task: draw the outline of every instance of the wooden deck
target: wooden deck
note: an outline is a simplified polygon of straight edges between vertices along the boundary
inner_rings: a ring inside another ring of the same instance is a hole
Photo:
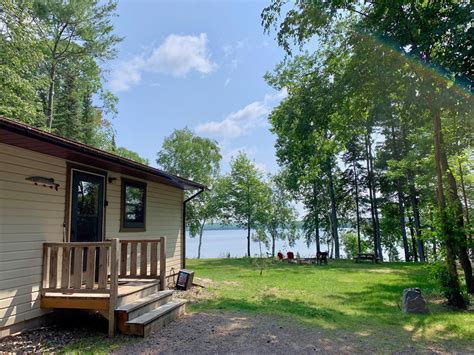
[[[86,309],[91,309],[101,311],[107,311],[109,308],[110,294],[104,293],[70,292],[58,292],[51,291],[47,292],[44,292],[41,298],[41,307],[46,308]],[[156,280],[148,279],[118,279],[118,287],[116,307],[122,303],[121,301],[126,297],[151,287],[155,287],[159,288],[160,282]]]
[[[43,251],[43,274],[41,294],[41,308],[86,309],[98,311],[109,320],[109,335],[113,336],[115,329],[115,309],[122,304],[151,293],[165,289],[166,257],[165,250],[165,237],[154,240],[121,240],[115,239],[103,242],[71,243],[45,243]]]

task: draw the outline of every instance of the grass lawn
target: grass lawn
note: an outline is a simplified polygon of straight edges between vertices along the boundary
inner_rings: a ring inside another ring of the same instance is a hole
[[[443,306],[439,296],[435,292],[435,283],[429,279],[426,266],[414,264],[396,263],[371,264],[367,263],[356,264],[351,261],[330,261],[328,266],[299,265],[276,262],[267,266],[261,275],[256,265],[250,259],[215,259],[197,260],[188,260],[186,267],[195,271],[196,277],[212,279],[216,297],[210,300],[189,306],[188,311],[194,312],[215,309],[247,311],[294,317],[297,321],[329,330],[348,331],[358,336],[383,339],[406,341],[407,338],[420,343],[454,342],[471,343],[474,339],[474,313],[470,311],[452,311]],[[409,287],[419,287],[427,298],[431,314],[425,315],[404,315],[399,308],[402,290]]]
[[[267,314],[287,323],[313,326],[335,342],[357,342],[370,345],[370,349],[379,349],[383,352],[397,351],[407,344],[415,345],[414,350],[438,348],[448,352],[452,351],[469,352],[474,343],[474,311],[453,311],[442,305],[442,298],[436,293],[434,282],[429,279],[426,266],[406,263],[356,264],[351,261],[330,261],[328,266],[300,265],[275,262],[266,266],[262,276],[254,261],[247,259],[210,259],[200,260],[192,259],[187,261],[186,267],[195,271],[197,277],[212,280],[205,296],[210,297],[188,305],[187,312],[220,310]],[[102,334],[92,333],[79,341],[70,344],[62,351],[68,353],[105,353],[130,343],[138,345],[143,341],[139,338],[120,336],[107,339],[105,326]],[[399,309],[402,290],[409,287],[420,287],[428,301],[431,313],[427,315],[404,315]]]

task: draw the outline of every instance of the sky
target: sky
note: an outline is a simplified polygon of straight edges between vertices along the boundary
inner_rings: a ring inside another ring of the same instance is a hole
[[[117,15],[114,19],[115,33],[124,38],[119,45],[117,58],[107,65],[107,86],[119,99],[118,114],[113,123],[117,133],[116,138],[117,145],[133,150],[149,160],[151,165],[156,166],[156,155],[164,139],[176,129],[189,128],[199,135],[217,140],[221,148],[223,172],[229,171],[230,158],[242,149],[265,174],[278,172],[274,147],[275,137],[270,132],[267,117],[273,107],[285,97],[286,92],[273,90],[263,79],[265,72],[270,71],[283,59],[284,53],[277,45],[273,34],[264,34],[259,14],[269,1],[216,1],[185,1],[119,0]]]

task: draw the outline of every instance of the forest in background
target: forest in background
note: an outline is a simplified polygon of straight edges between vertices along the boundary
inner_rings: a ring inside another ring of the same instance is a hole
[[[471,7],[469,1],[448,1],[440,2],[402,1],[397,5],[386,2],[360,1],[299,1],[272,0],[262,13],[263,30],[274,36],[286,58],[264,78],[276,90],[286,90],[288,95],[270,114],[271,131],[277,136],[276,151],[281,171],[273,177],[265,176],[243,152],[233,158],[228,174],[220,173],[220,148],[216,142],[196,135],[188,129],[177,130],[166,139],[157,157],[157,164],[169,172],[204,183],[211,188],[194,199],[187,211],[187,221],[191,234],[201,237],[204,226],[212,221],[247,228],[247,251],[250,256],[250,238],[274,245],[277,238],[291,241],[302,236],[318,250],[322,240],[330,246],[332,257],[339,258],[341,248],[352,248],[353,253],[370,251],[382,260],[386,254],[390,261],[430,262],[450,304],[460,307],[466,307],[465,292],[474,293],[471,258],[473,246],[472,210],[474,195],[473,152],[473,80]],[[78,0],[20,1],[2,0],[0,15],[0,115],[148,164],[147,160],[123,147],[116,147],[112,120],[116,113],[117,97],[105,89],[103,65],[116,56],[116,46],[122,39],[114,34],[111,22],[116,10],[116,1]],[[300,236],[293,200],[303,204],[305,212],[302,232]],[[339,235],[341,220],[350,221],[357,233]],[[317,43],[316,50],[307,50],[310,41]]]
[[[57,0],[45,1],[29,1],[1,0],[0,5],[0,115],[7,117],[86,144],[112,152],[121,156],[147,164],[147,160],[123,147],[116,147],[112,121],[116,114],[117,97],[105,88],[103,65],[116,56],[116,46],[122,39],[114,34],[111,21],[115,14],[117,2],[92,0],[64,1]]]

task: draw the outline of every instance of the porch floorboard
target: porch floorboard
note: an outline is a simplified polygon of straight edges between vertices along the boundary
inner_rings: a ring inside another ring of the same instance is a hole
[[[104,310],[108,309],[109,294],[103,293],[71,293],[48,291],[43,294],[41,298],[41,307],[46,308],[61,308],[84,309],[91,309]],[[159,281],[147,279],[119,279],[118,286],[118,298],[120,298],[140,291],[154,285],[159,285]]]

